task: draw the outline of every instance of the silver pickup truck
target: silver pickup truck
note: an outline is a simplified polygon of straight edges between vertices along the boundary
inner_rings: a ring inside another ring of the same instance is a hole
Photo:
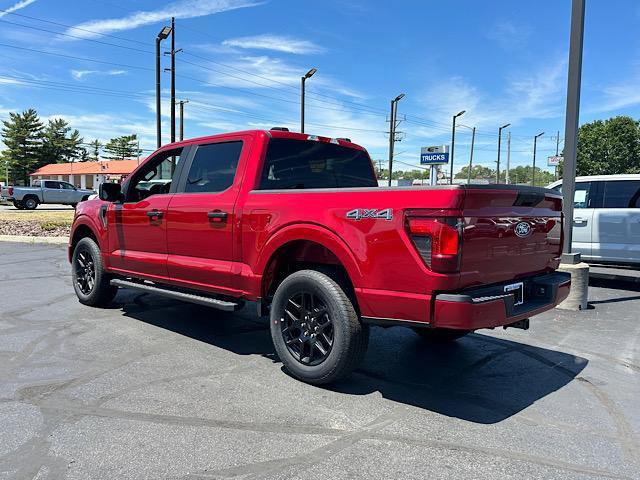
[[[34,182],[31,187],[8,186],[2,189],[2,196],[12,203],[16,208],[21,209],[33,210],[40,204],[66,204],[75,207],[76,204],[89,198],[89,196],[97,192],[87,189],[80,189],[67,182],[52,180],[40,180]]]

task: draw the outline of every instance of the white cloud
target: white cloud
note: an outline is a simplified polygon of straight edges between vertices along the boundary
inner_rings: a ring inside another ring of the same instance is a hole
[[[489,94],[480,90],[462,77],[456,76],[441,81],[427,90],[423,96],[426,115],[433,121],[448,125],[452,114],[462,110],[467,111],[461,121],[466,124],[493,129],[505,123],[515,124],[526,119],[556,118],[564,114],[564,99],[566,83],[566,60],[562,59],[542,66],[535,70],[512,76],[503,88]]]
[[[525,25],[516,24],[508,20],[496,21],[487,32],[486,37],[497,42],[500,46],[506,50],[519,50],[526,46],[528,40],[532,33],[532,28]]]
[[[287,36],[268,34],[261,34],[263,35],[249,36],[229,39],[222,42],[223,46],[235,47],[245,49],[269,50],[294,54],[308,54],[325,52],[324,48],[310,41]]]
[[[4,9],[4,11],[0,12],[0,19],[8,14],[16,11],[26,7],[31,4],[35,2],[37,0],[23,0],[18,2],[12,6],[8,8]]]
[[[256,6],[262,3],[252,0],[179,0],[168,4],[158,10],[138,11],[121,18],[101,19],[87,21],[70,28],[65,33],[85,38],[95,37],[102,33],[107,33],[133,29],[142,26],[169,20],[173,17],[185,19],[199,17],[237,9]]]
[[[72,77],[77,80],[83,80],[85,76],[94,75],[100,75],[115,76],[127,74],[127,70],[117,70],[115,69],[106,71],[92,70],[79,70],[73,69],[69,72],[71,72]]]
[[[286,94],[275,92],[274,95],[282,97],[290,97],[291,87],[298,88],[301,76],[309,70],[309,65],[297,65],[289,63],[282,59],[272,57],[266,56],[251,56],[241,57],[235,60],[224,61],[231,69],[228,75],[219,71],[210,71],[208,82],[217,85],[235,88],[252,89],[263,89],[272,87],[283,88]],[[344,96],[359,100],[365,98],[363,94],[346,86],[341,82],[330,75],[320,70],[308,83],[309,100],[312,100],[314,90],[323,90],[333,96]],[[257,73],[259,77],[244,74],[243,71]],[[200,75],[203,71],[198,67],[197,71]],[[221,67],[215,66],[211,70],[217,70]]]

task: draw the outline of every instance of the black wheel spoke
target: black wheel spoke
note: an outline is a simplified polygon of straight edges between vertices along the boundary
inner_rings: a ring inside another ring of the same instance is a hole
[[[76,278],[76,283],[79,289],[83,294],[87,295],[91,293],[95,285],[96,270],[91,253],[87,250],[82,250],[77,253],[74,270]]]
[[[311,366],[321,364],[331,352],[333,341],[333,324],[327,307],[323,299],[315,293],[307,291],[300,291],[290,296],[285,305],[281,325],[281,333],[286,347],[293,357],[302,364]]]

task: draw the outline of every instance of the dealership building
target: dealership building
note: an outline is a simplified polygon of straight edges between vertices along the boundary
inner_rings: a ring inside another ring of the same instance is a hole
[[[93,161],[70,163],[57,163],[45,165],[29,175],[32,183],[37,180],[55,180],[68,182],[80,188],[97,189],[101,183],[108,182],[120,182],[134,170],[143,159],[138,160],[122,160],[100,161]]]

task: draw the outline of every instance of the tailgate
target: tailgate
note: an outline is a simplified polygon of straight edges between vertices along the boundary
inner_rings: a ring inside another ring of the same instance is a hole
[[[470,185],[466,190],[463,211],[463,233],[460,287],[464,288],[474,286],[502,282],[556,269],[558,265],[562,247],[562,197],[556,192],[547,189],[505,185],[490,185],[486,186]]]

